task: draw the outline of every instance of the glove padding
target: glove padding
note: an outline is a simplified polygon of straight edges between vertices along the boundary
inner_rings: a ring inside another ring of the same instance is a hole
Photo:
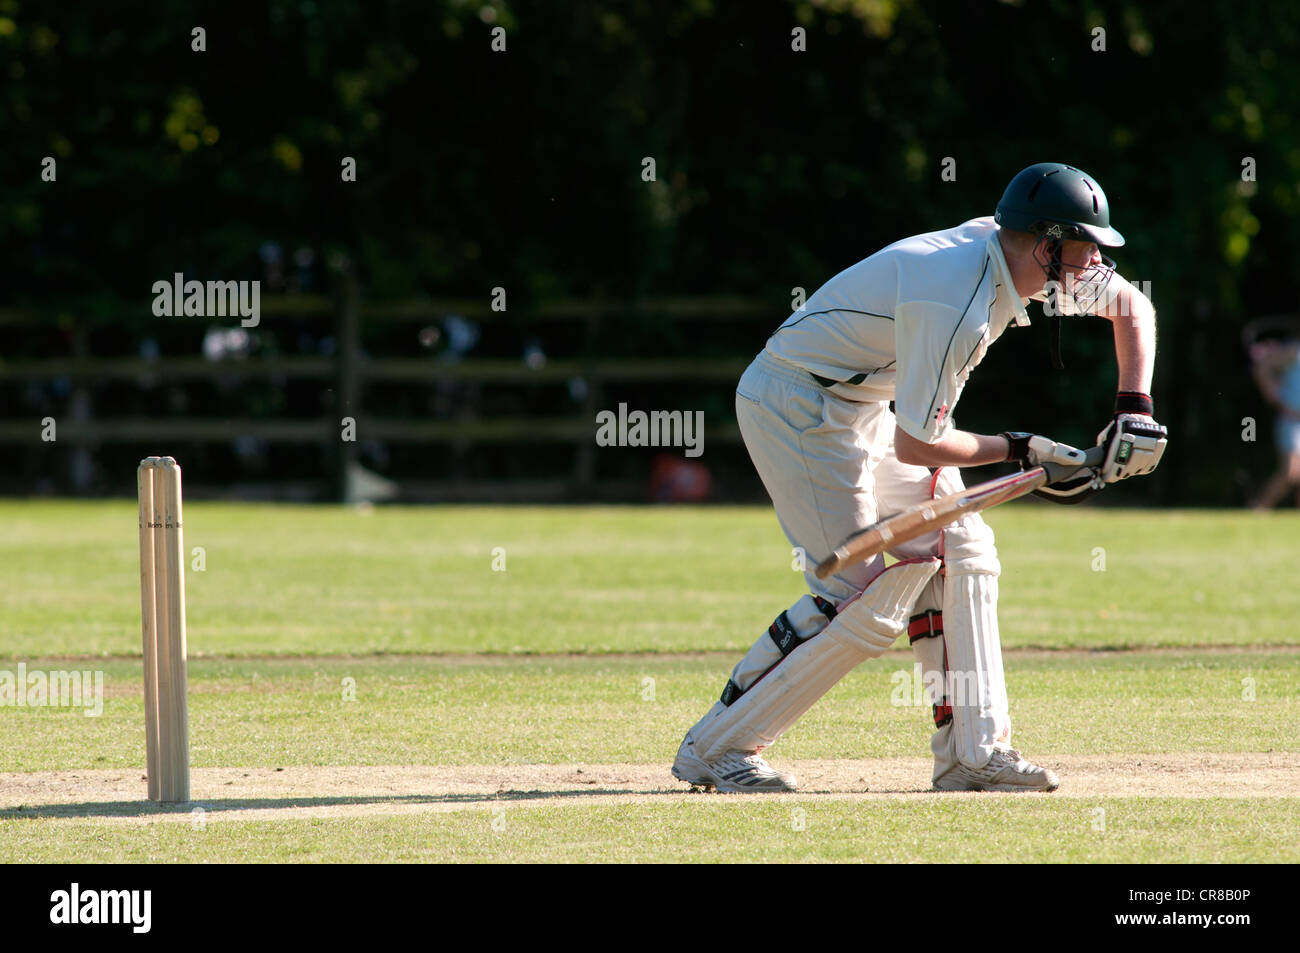
[[[1019,463],[1023,470],[1049,463],[1059,464],[1065,466],[1082,466],[1085,461],[1085,453],[1071,446],[1055,442],[1049,438],[1024,432],[1004,432],[999,435],[1006,438],[1010,445],[1007,461]]]
[[[1150,474],[1159,463],[1167,444],[1167,429],[1148,415],[1129,413],[1118,413],[1111,422],[1098,436],[1098,446],[1106,446],[1106,453],[1100,472],[1101,482],[1112,483],[1132,476]]]
[[[1008,460],[1018,462],[1023,470],[1047,463],[1078,467],[1084,464],[1085,454],[1076,448],[1054,442],[1048,438],[1024,432],[1005,432],[1000,435],[1007,438],[1010,444]],[[1094,469],[1089,469],[1080,475],[1071,477],[1033,491],[1033,495],[1058,503],[1067,504],[1079,503],[1099,490],[1102,485]]]

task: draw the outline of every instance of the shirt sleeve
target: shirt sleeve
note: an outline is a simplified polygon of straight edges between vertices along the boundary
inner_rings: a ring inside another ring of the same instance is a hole
[[[962,391],[965,375],[960,373],[969,366],[980,341],[966,341],[960,333],[963,315],[950,305],[934,302],[914,301],[901,304],[895,314],[896,377],[895,412],[898,425],[908,434],[928,444],[936,443],[952,430],[952,411]]]

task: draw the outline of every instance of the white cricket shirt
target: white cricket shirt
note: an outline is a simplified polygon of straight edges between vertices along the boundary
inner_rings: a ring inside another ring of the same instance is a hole
[[[991,217],[982,217],[950,229],[919,235],[896,242],[834,276],[808,299],[803,310],[793,313],[767,341],[766,351],[821,378],[839,382],[828,388],[835,395],[858,401],[895,401],[897,423],[910,435],[927,443],[935,443],[953,428],[952,413],[970,373],[1009,324],[1029,325],[1024,300],[1016,292],[997,237],[998,227]]]

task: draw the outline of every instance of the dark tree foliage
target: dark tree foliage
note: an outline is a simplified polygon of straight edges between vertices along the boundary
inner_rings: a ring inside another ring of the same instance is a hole
[[[115,312],[146,322],[150,283],[179,270],[195,278],[255,275],[258,244],[270,239],[348,255],[371,299],[423,295],[484,297],[492,286],[509,286],[518,312],[559,297],[735,294],[771,300],[773,326],[783,318],[794,285],[808,289],[891,240],[990,213],[1006,180],[1031,161],[1066,160],[1092,172],[1108,191],[1115,223],[1130,239],[1115,256],[1129,279],[1148,283],[1161,318],[1156,407],[1177,438],[1173,464],[1151,483],[1165,499],[1228,503],[1227,480],[1242,463],[1241,417],[1268,416],[1250,385],[1238,334],[1254,314],[1296,311],[1300,196],[1300,6],[1285,0],[1252,3],[876,0],[566,2],[277,0],[263,4],[30,4],[0,0],[0,250],[8,267],[1,302],[79,318]],[[963,426],[1041,428],[1079,442],[1101,427],[1115,379],[1106,330],[1076,322],[1066,326],[1067,373],[1050,375],[1041,325],[1000,342],[972,384]],[[340,181],[342,157],[356,158],[358,181]],[[191,51],[192,28],[207,30],[207,52]],[[57,161],[57,181],[41,180],[44,158]],[[505,28],[506,52],[491,50],[495,27]],[[806,52],[791,49],[794,29],[806,29]],[[940,177],[944,158],[955,160],[955,181]],[[643,159],[656,162],[655,182],[642,179]]]

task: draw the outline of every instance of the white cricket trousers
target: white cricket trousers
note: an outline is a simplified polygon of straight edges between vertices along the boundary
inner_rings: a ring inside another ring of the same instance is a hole
[[[893,449],[895,418],[885,402],[859,403],[833,396],[805,371],[764,351],[751,363],[737,386],[736,411],[743,439],[788,540],[807,554],[806,578],[811,594],[837,605],[862,590],[883,566],[883,559],[850,567],[823,581],[816,577],[812,568],[851,533],[924,500],[958,491],[963,487],[957,468],[930,469],[898,462]],[[938,555],[945,567],[918,600],[913,611],[942,610],[942,637],[913,634],[913,645],[929,697],[917,702],[932,702],[938,727],[932,741],[936,779],[958,760],[978,769],[990,759],[994,745],[1009,745],[1011,731],[997,622],[997,578],[1000,571],[992,531],[977,513],[947,528],[899,545],[888,553],[898,559]],[[786,611],[787,622],[803,641],[817,634],[829,621],[807,595]],[[733,673],[733,681],[745,690],[761,676],[752,661],[770,656],[766,632]],[[913,630],[927,629],[926,620],[915,621]]]

